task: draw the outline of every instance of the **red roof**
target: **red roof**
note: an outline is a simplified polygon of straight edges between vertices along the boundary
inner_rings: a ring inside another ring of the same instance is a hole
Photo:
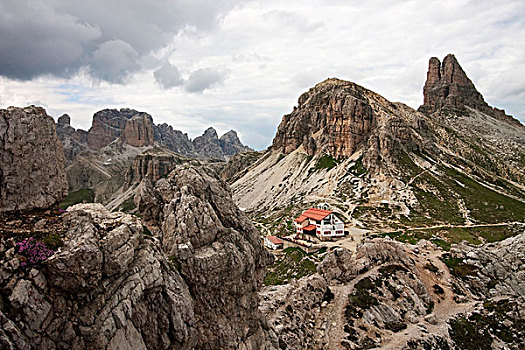
[[[309,225],[305,227],[304,226],[303,231],[305,230],[307,231],[316,230],[316,226],[314,225]]]
[[[275,244],[283,244],[283,241],[278,238],[279,237],[273,236],[267,236],[266,238],[271,242]]]
[[[314,208],[309,208],[300,216],[296,219],[294,220],[298,221],[303,217],[312,219],[318,221],[322,220],[323,219],[332,213],[332,211],[325,210]],[[300,220],[303,221],[304,219]]]
[[[300,223],[301,222],[302,222],[308,218],[304,215],[300,215],[299,217],[294,220],[295,221]]]

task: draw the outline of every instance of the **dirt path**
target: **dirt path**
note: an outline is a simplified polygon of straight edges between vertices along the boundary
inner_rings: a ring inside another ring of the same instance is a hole
[[[454,225],[446,224],[435,225],[431,226],[415,227],[403,229],[405,231],[413,231],[433,229],[440,228],[467,228],[482,227],[486,227],[507,226],[517,224],[521,224],[524,222],[518,221],[513,221],[511,222],[495,223],[473,224]],[[398,232],[399,229],[395,230],[382,230],[381,233],[389,233]]]
[[[381,349],[398,349],[403,347],[409,339],[420,337],[422,333],[437,334],[446,334],[448,331],[448,325],[447,320],[455,315],[467,312],[472,310],[476,302],[462,303],[459,304],[454,301],[454,295],[451,284],[451,276],[447,267],[440,259],[442,251],[438,250],[429,250],[426,256],[422,255],[418,256],[415,265],[421,277],[422,281],[432,297],[434,304],[433,314],[436,320],[435,325],[425,321],[424,317],[420,317],[417,323],[408,325],[407,329],[400,333],[394,335],[389,339],[385,339]],[[431,272],[424,267],[429,261],[438,268],[439,272],[435,274]],[[444,293],[442,295],[434,293],[434,286],[436,284],[443,288]]]
[[[326,330],[323,332],[324,342],[320,342],[328,345],[324,349],[331,350],[337,350],[342,349],[341,342],[346,336],[346,332],[344,331],[344,327],[347,323],[344,313],[348,302],[348,296],[354,288],[355,284],[364,278],[369,276],[377,271],[379,267],[376,267],[356,277],[350,282],[346,284],[333,285],[329,287],[334,295],[334,300],[330,303],[321,311],[319,319],[326,323]]]

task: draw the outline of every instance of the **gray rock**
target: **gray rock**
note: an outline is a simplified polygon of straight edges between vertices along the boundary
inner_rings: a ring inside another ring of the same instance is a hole
[[[64,157],[62,148],[55,131],[55,123],[43,108],[31,106],[23,108],[12,107],[0,110],[0,212],[6,211],[23,210],[38,208],[47,208],[62,200],[67,194],[68,189],[64,167]]]

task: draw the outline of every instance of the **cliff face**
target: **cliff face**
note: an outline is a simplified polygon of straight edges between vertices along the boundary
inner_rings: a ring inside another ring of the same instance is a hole
[[[106,146],[118,138],[122,133],[126,126],[126,125],[131,118],[139,112],[129,109],[123,109],[119,110],[113,109],[105,109],[94,114],[92,125],[88,132],[88,144],[91,149],[96,150],[100,149],[105,146]],[[146,135],[146,132],[142,133]]]
[[[261,284],[266,265],[272,262],[271,255],[263,248],[257,231],[248,218],[234,205],[227,185],[199,167],[187,166],[175,169],[167,179],[159,179],[154,188],[147,179],[141,183],[136,200],[138,210],[153,234],[159,238],[163,249],[178,268],[195,301],[195,325],[198,330],[196,348],[203,349],[235,348],[268,349],[276,346],[261,314],[257,311],[258,299],[256,291]]]
[[[145,113],[140,113],[135,115],[127,122],[123,131],[122,138],[124,142],[132,146],[139,147],[150,146],[154,145],[154,140],[153,121],[151,116]]]
[[[369,101],[365,96],[365,89],[355,84],[335,79],[329,79],[317,85],[299,98],[298,105],[291,114],[284,116],[273,142],[272,148],[286,154],[291,153],[302,145],[307,155],[313,155],[324,151],[336,157],[349,156],[355,152],[359,144],[365,141],[373,128],[378,123]]]
[[[61,144],[56,135],[54,121],[43,108],[31,106],[30,107],[20,108],[11,107],[6,110],[0,110],[0,211],[10,211],[37,208],[47,208],[61,201],[67,194],[67,183],[64,168],[64,156]]]
[[[129,184],[134,183],[138,183],[146,178],[153,182],[155,182],[161,178],[166,177],[177,165],[182,163],[187,160],[187,159],[165,149],[159,148],[154,148],[136,156],[130,169],[130,174],[127,180]]]

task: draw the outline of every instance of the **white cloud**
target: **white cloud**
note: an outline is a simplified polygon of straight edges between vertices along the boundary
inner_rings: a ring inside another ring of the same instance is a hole
[[[92,54],[101,44],[110,40],[120,40],[130,46],[138,55],[134,60],[132,51],[120,50],[123,62],[140,64],[123,70],[135,72],[121,85],[104,82],[94,84],[85,71],[60,78],[45,76],[24,83],[1,78],[1,106],[29,101],[44,101],[57,116],[65,112],[71,114],[73,126],[90,126],[92,114],[103,107],[130,107],[149,112],[157,123],[166,122],[194,137],[211,125],[221,133],[232,128],[239,131],[242,141],[256,148],[264,148],[269,145],[283,114],[290,113],[299,95],[318,82],[331,76],[353,81],[379,93],[391,100],[404,102],[416,109],[422,102],[422,91],[429,57],[434,56],[441,58],[453,52],[471,79],[490,104],[504,109],[518,118],[525,119],[525,70],[522,61],[525,56],[525,4],[521,1],[502,1],[497,4],[487,1],[380,1],[368,2],[346,1],[298,1],[254,0],[237,6],[232,2],[223,2],[199,12],[199,3],[177,1],[177,15],[161,6],[149,14],[144,13],[141,2],[106,2],[112,4],[104,15],[88,2],[86,11],[77,6],[71,10],[65,1],[56,9],[56,13],[71,13],[70,24],[80,33],[80,55]],[[181,23],[191,24],[171,28],[169,21],[172,15]],[[107,80],[118,81],[119,71],[110,70]],[[122,8],[122,12],[112,25],[109,14]]]

